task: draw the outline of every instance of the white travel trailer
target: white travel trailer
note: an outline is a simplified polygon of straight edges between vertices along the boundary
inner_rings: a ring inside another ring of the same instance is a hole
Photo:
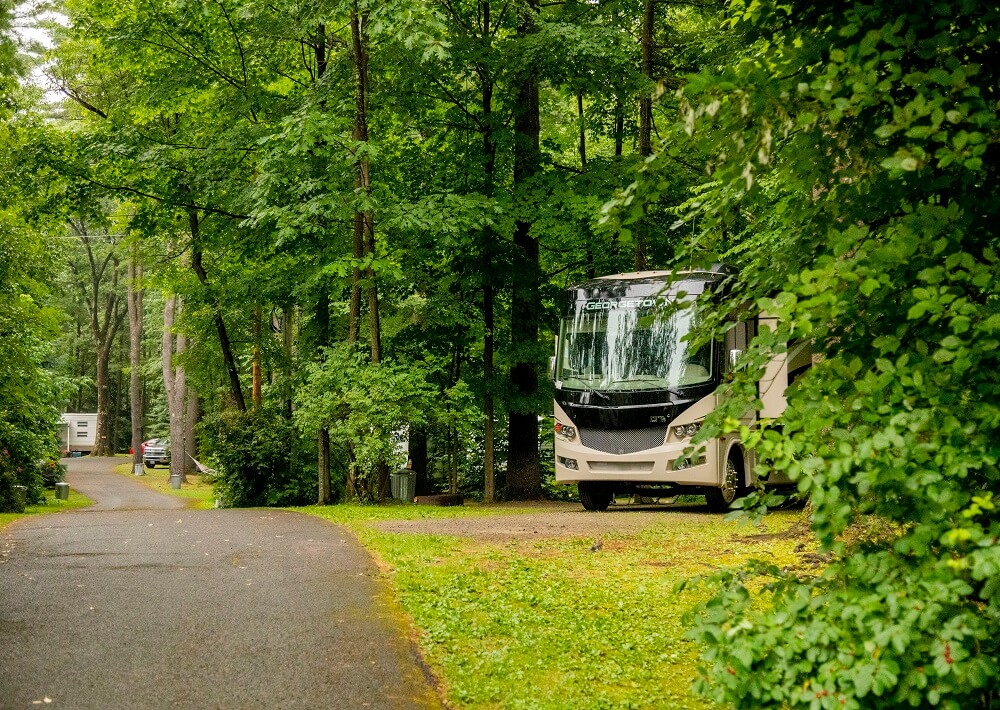
[[[62,417],[62,422],[60,431],[61,447],[64,453],[81,452],[91,452],[94,448],[96,443],[97,413],[64,413]]]
[[[681,272],[651,271],[602,277],[570,288],[560,328],[555,361],[555,467],[557,483],[577,484],[582,504],[588,510],[606,510],[618,493],[659,496],[683,493],[704,494],[711,510],[724,511],[756,481],[754,453],[744,448],[736,434],[704,442],[694,455],[684,453],[704,419],[720,403],[716,391],[732,364],[754,336],[765,315],[735,324],[724,340],[695,349],[683,338],[696,326],[694,309],[684,305],[720,284],[728,272],[719,265],[710,270]],[[758,386],[764,408],[746,415],[746,422],[775,417],[785,409],[784,388],[811,364],[811,350],[803,343],[772,360]]]

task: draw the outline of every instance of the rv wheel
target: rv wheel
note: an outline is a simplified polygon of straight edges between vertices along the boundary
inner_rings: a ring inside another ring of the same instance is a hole
[[[584,508],[589,511],[606,511],[613,499],[614,493],[610,484],[602,482],[585,481],[578,483],[578,488],[580,500]]]
[[[710,489],[706,494],[706,503],[712,512],[726,512],[735,499],[745,494],[742,468],[743,468],[742,458],[739,454],[739,450],[734,448],[727,459],[725,474],[722,487]]]

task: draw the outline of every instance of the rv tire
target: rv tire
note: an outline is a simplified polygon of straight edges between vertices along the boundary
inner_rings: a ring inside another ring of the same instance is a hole
[[[728,511],[732,503],[738,498],[746,494],[743,470],[743,462],[739,447],[734,447],[730,452],[727,458],[725,476],[722,487],[709,489],[705,496],[707,505],[712,512],[721,513]]]
[[[578,489],[580,500],[584,508],[589,511],[606,511],[613,500],[614,496],[614,491],[610,484],[605,482],[586,481],[578,482]]]

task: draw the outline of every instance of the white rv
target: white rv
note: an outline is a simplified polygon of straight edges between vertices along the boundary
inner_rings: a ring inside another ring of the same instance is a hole
[[[570,288],[559,332],[555,362],[555,467],[557,483],[577,484],[582,504],[588,510],[606,510],[618,493],[657,496],[685,493],[704,494],[711,510],[724,511],[755,482],[755,459],[734,434],[704,442],[694,455],[684,453],[705,418],[719,403],[716,391],[735,359],[747,346],[766,315],[736,324],[723,341],[695,349],[683,338],[695,328],[695,311],[687,303],[718,286],[727,274],[723,266],[704,271],[673,272],[653,271],[602,277]],[[773,359],[759,385],[763,410],[746,414],[746,422],[778,416],[785,408],[784,391],[791,380],[812,363],[810,349],[802,344]]]
[[[97,413],[64,413],[62,417],[62,422],[60,430],[61,448],[64,453],[81,452],[89,452],[93,450],[96,444]]]

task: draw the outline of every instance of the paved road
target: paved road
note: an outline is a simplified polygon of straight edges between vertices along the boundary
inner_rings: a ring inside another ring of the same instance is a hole
[[[84,458],[71,460],[68,482],[98,503],[91,508],[23,519],[0,531],[0,708],[422,708],[439,706],[392,608],[389,592],[368,555],[346,530],[309,516],[270,510],[188,510],[178,499],[155,493],[138,482],[110,472],[117,460]]]

